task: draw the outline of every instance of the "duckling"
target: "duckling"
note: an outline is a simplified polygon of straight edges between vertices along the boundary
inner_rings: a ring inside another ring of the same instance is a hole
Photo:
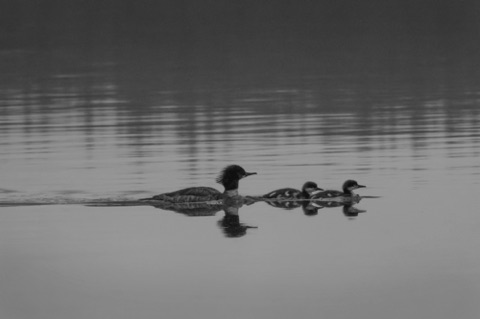
[[[311,200],[324,201],[330,201],[347,202],[358,199],[359,195],[356,194],[352,191],[359,188],[364,188],[367,186],[360,185],[354,180],[348,180],[344,182],[342,188],[343,192],[335,190],[327,190],[323,191],[313,194],[310,198]]]
[[[323,189],[319,188],[316,183],[311,181],[307,181],[303,186],[301,191],[296,189],[290,188],[284,188],[275,190],[260,197],[264,199],[281,200],[286,200],[290,199],[294,200],[299,199],[309,199],[312,193],[319,191],[323,191]]]

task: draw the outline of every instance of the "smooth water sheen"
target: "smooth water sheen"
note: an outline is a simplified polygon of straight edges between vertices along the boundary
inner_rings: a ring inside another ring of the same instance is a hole
[[[458,52],[375,51],[343,53],[334,50],[315,55],[262,51],[231,56],[216,52],[176,52],[132,48],[122,54],[107,50],[80,52],[66,49],[4,51],[0,53],[0,281],[0,318],[9,318],[313,318],[477,318],[480,311],[480,277],[478,191],[480,184],[480,78],[477,55]],[[260,203],[241,207],[238,212],[240,232],[229,232],[229,223],[223,210],[211,216],[193,217],[148,206],[92,207],[81,204],[92,201],[113,202],[128,201],[190,186],[222,187],[213,181],[222,167],[234,163],[258,174],[240,181],[240,194],[257,196],[282,187],[300,188],[308,179],[325,188],[338,190],[347,178],[368,186],[358,192],[366,197],[354,207],[362,211],[358,216],[345,216],[341,207],[319,209],[308,217],[301,208],[287,210]]]

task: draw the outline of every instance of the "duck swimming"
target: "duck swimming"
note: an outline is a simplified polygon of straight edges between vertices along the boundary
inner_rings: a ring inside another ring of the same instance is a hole
[[[307,181],[303,186],[301,191],[296,189],[290,188],[284,188],[275,190],[260,197],[264,199],[281,200],[287,200],[292,199],[290,200],[301,199],[309,199],[312,193],[319,191],[323,191],[323,189],[319,188],[315,182]]]
[[[264,201],[269,205],[275,207],[289,210],[297,208],[302,206],[306,206],[305,201],[310,198],[311,194],[319,191],[323,191],[323,189],[319,188],[316,183],[309,181],[304,184],[301,191],[297,189],[291,188],[284,188],[273,191],[261,196],[247,196],[247,205],[260,201]]]
[[[143,200],[164,201],[174,203],[199,202],[214,201],[228,199],[233,199],[239,197],[238,192],[239,180],[248,176],[258,174],[254,172],[246,172],[240,165],[231,165],[224,168],[220,173],[216,179],[216,182],[221,184],[225,187],[223,193],[211,187],[191,187],[168,193],[159,194],[150,198],[140,199]]]
[[[315,193],[310,197],[311,200],[326,201],[333,201],[346,202],[358,199],[360,195],[354,194],[353,190],[360,188],[364,188],[367,186],[360,185],[354,180],[348,180],[344,182],[342,188],[343,192],[335,190],[328,190]]]

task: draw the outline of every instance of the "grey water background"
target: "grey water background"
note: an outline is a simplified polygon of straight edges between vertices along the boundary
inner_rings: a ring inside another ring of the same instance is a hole
[[[0,220],[0,318],[295,318],[478,318],[480,290],[478,189],[480,177],[480,87],[477,6],[436,6],[389,1],[353,6],[319,4],[302,7],[293,4],[273,7],[255,2],[205,6],[191,2],[165,2],[155,10],[128,2],[49,2],[51,6],[25,1],[3,9],[0,58]],[[350,177],[367,186],[358,193],[379,198],[364,198],[355,207],[363,211],[357,217],[344,215],[341,207],[318,209],[316,216],[306,216],[301,208],[286,210],[259,203],[241,207],[237,216],[243,225],[256,226],[232,237],[225,228],[223,210],[212,216],[193,217],[148,206],[90,207],[81,204],[94,200],[113,202],[136,199],[189,186],[222,187],[213,181],[222,167],[234,163],[259,174],[240,181],[240,194],[259,195],[281,187],[298,187],[312,179],[321,187],[338,189]]]

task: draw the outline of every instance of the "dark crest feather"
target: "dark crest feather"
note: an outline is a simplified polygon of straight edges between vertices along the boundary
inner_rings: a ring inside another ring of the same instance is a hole
[[[216,182],[221,184],[224,179],[227,172],[236,171],[241,171],[243,170],[240,166],[236,165],[229,165],[222,169],[222,170],[219,174],[215,180]]]

